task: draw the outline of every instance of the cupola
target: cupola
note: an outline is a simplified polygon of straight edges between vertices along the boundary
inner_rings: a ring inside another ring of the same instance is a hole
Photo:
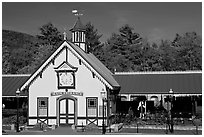
[[[76,23],[74,24],[73,28],[70,29],[70,30],[72,33],[72,42],[78,46],[83,50],[86,52],[88,51],[87,47],[85,43],[85,33],[86,29],[84,25],[82,23],[79,16],[78,15]]]

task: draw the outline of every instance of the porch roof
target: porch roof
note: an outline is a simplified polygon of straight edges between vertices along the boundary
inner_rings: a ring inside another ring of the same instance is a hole
[[[114,77],[121,86],[120,94],[168,94],[170,89],[174,90],[174,94],[202,94],[202,72],[175,72],[162,72],[160,73],[117,73],[113,75]]]
[[[16,93],[17,89],[21,87],[26,81],[29,77],[31,75],[2,75],[2,94],[3,98],[5,96],[16,96]],[[20,92],[22,93],[19,95],[23,96],[27,96],[28,95],[24,92]]]

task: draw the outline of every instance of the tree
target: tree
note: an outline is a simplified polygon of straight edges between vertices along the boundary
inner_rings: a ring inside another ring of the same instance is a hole
[[[163,69],[162,64],[162,59],[161,52],[158,48],[157,44],[155,43],[152,45],[150,45],[147,41],[143,41],[142,43],[141,64],[138,65],[138,67],[137,71],[161,71]]]
[[[32,63],[18,70],[18,73],[23,74],[30,74],[34,72],[41,64],[42,66],[42,64],[49,56],[50,54],[51,56],[53,47],[50,45],[39,45],[39,47],[36,53],[33,57],[33,59]]]
[[[9,59],[10,57],[10,53],[7,46],[3,44],[2,43],[3,48],[2,46],[2,73],[4,74],[8,74],[10,71],[10,63]]]
[[[35,49],[35,50],[31,64],[29,64],[23,67],[18,70],[18,73],[25,73],[23,74],[29,73],[33,73],[38,67],[40,65],[46,60],[48,56],[54,52],[60,45],[59,45],[62,40],[62,36],[58,30],[53,24],[49,22],[41,27],[40,28],[40,35],[37,35],[37,37],[39,40],[39,41],[36,45],[37,49]]]
[[[161,62],[162,67],[161,71],[175,71],[176,69],[175,70],[176,65],[175,63],[176,59],[176,55],[177,53],[176,48],[175,48],[171,46],[171,42],[166,40],[162,40],[161,43],[161,45],[159,47],[161,59],[160,63]]]
[[[104,57],[105,63],[107,67],[113,71],[116,69],[118,71],[134,71],[138,68],[137,67],[141,62],[141,52],[142,46],[141,48],[142,40],[138,33],[133,32],[134,29],[132,28],[128,25],[123,25],[119,30],[119,34],[113,33],[109,39],[107,41],[104,46],[104,55],[107,57]]]
[[[98,30],[94,28],[93,24],[90,23],[92,22],[88,22],[86,25],[86,33],[85,31],[86,37],[86,42],[89,52],[93,53],[94,55],[100,59],[101,58],[102,50],[101,48],[103,47],[103,43],[102,45],[99,39],[103,36],[99,34],[98,35]]]
[[[188,32],[181,36],[178,33],[176,36],[173,42],[172,41],[172,46],[176,48],[177,49],[176,60],[175,58],[176,64],[176,70],[202,70],[202,48],[201,43],[202,45],[201,37],[199,36],[194,32]]]
[[[53,46],[53,50],[55,50],[59,45],[59,44],[63,39],[63,37],[56,27],[50,22],[46,24],[41,27],[40,28],[40,35],[37,35],[38,39],[41,41],[40,44],[47,45],[51,45]]]
[[[130,45],[133,44],[141,44],[141,38],[139,34],[132,31],[135,30],[127,24],[123,26],[119,29],[120,34],[122,37],[126,42],[126,44]]]
[[[11,52],[10,61],[11,65],[10,72],[11,74],[15,74],[17,73],[19,69],[21,69],[26,66],[30,64],[31,63],[33,59],[32,54],[33,56],[32,51],[27,50],[23,48],[18,48],[20,49],[14,50]]]

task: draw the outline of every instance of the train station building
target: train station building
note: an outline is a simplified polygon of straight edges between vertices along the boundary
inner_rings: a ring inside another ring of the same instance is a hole
[[[67,40],[66,35],[64,35],[64,40],[60,45],[41,65],[33,74],[21,75],[2,75],[2,98],[15,98],[16,91],[20,90],[20,98],[27,99],[28,103],[27,109],[28,115],[28,125],[34,125],[41,122],[51,125],[55,125],[59,126],[66,125],[85,125],[94,124],[98,126],[102,126],[103,111],[105,111],[106,123],[107,125],[109,122],[109,117],[117,112],[117,100],[119,96],[122,101],[132,101],[143,95],[148,100],[153,100],[165,98],[169,94],[170,88],[173,92],[174,96],[202,96],[202,72],[198,71],[182,72],[144,72],[139,73],[135,72],[128,73],[117,72],[113,73],[100,61],[91,53],[89,52],[86,44],[85,43],[85,28],[81,22],[80,18],[78,17],[76,22],[70,30],[72,35],[72,40],[71,42]],[[103,101],[105,101],[105,107],[103,107]],[[5,108],[9,106],[9,104],[5,104]]]

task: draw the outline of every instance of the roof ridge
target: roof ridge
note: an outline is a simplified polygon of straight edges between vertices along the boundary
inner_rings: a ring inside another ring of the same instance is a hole
[[[198,70],[194,71],[150,71],[136,72],[115,72],[114,75],[126,75],[141,74],[182,74],[197,73],[202,73],[202,71]]]
[[[2,74],[2,77],[21,77],[21,76],[23,77],[26,76],[24,77],[29,76],[32,74]]]

